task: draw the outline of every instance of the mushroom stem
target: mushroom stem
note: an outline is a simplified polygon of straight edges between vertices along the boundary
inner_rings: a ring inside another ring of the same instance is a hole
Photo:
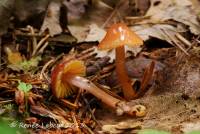
[[[126,100],[129,100],[134,99],[134,98],[136,94],[136,93],[131,84],[131,80],[128,76],[125,68],[125,50],[124,46],[119,46],[121,47],[117,47],[116,50],[116,62],[115,60],[116,64],[115,62],[116,66],[116,70],[118,78],[119,81],[122,87],[123,93]]]
[[[115,98],[105,92],[99,88],[91,82],[85,78],[75,75],[68,74],[64,75],[64,77],[63,81],[64,81],[73,85],[82,89],[84,89],[95,96],[96,97],[102,101],[102,102],[115,109],[116,108],[118,103],[122,101],[120,100]]]

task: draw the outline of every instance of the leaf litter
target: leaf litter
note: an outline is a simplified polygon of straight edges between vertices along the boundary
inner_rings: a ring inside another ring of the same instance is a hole
[[[77,1],[37,1],[26,2],[22,0],[18,2],[6,0],[0,2],[0,15],[3,21],[0,22],[1,48],[2,55],[1,60],[0,89],[0,108],[2,119],[8,117],[19,120],[25,123],[30,124],[37,123],[37,129],[27,128],[30,133],[130,133],[146,133],[139,130],[153,129],[162,130],[177,134],[200,130],[199,125],[199,99],[200,95],[199,84],[199,43],[200,25],[199,21],[197,1],[181,0],[136,0],[124,1],[120,0],[114,3],[108,0],[102,1],[87,1],[83,0]],[[102,40],[106,33],[106,29],[116,22],[124,22],[136,33],[143,39],[146,44],[141,47],[135,48],[126,48],[126,69],[134,87],[138,92],[144,85],[146,93],[137,99],[123,104],[119,107],[125,109],[139,105],[145,106],[147,113],[144,117],[132,117],[125,115],[117,116],[116,113],[103,104],[92,95],[80,90],[65,98],[59,99],[53,96],[51,90],[51,70],[58,64],[60,60],[64,60],[76,58],[85,62],[86,68],[86,77],[105,92],[121,100],[124,100],[116,74],[115,67],[115,51],[100,51],[97,47],[98,43]],[[155,61],[155,67],[149,72],[152,61]],[[145,83],[148,78],[153,73],[151,80]],[[34,23],[31,19],[38,20],[39,23]],[[7,108],[12,104],[14,106]]]

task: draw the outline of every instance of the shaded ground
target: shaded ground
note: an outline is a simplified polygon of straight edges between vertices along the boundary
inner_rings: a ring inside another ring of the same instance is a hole
[[[199,130],[200,106],[200,76],[199,69],[200,67],[199,58],[195,57],[195,56],[190,58],[185,56],[181,58],[175,58],[170,61],[172,64],[165,67],[164,71],[159,73],[162,77],[162,79],[159,78],[158,83],[151,87],[148,93],[145,97],[135,100],[130,103],[135,104],[143,104],[147,106],[148,112],[145,118],[134,119],[129,117],[126,118],[120,117],[116,119],[116,115],[110,115],[108,112],[106,116],[101,114],[97,115],[103,124],[116,124],[120,122],[131,122],[133,123],[138,121],[142,123],[142,128],[151,128],[170,131],[173,133],[177,134],[194,130]],[[181,62],[174,62],[178,60]],[[112,121],[115,120],[115,122]]]

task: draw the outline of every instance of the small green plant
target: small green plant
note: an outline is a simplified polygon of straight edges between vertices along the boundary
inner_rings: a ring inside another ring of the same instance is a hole
[[[27,116],[29,116],[28,109],[28,100],[29,92],[32,88],[32,85],[30,84],[19,81],[18,80],[19,85],[17,87],[18,89],[24,92],[25,106],[26,111],[25,114]]]
[[[19,62],[15,63],[16,61],[15,62],[16,55],[14,55],[15,57],[13,58],[13,57],[10,58],[10,62],[13,62],[9,64],[8,67],[8,68],[12,68],[10,69],[17,71],[21,71],[21,70],[25,72],[25,73],[28,72],[30,73],[31,72],[33,73],[34,72],[38,69],[38,65],[41,60],[41,56],[34,57],[28,60],[24,59],[20,59],[21,58],[23,57],[19,56],[20,62],[19,60]],[[13,52],[9,52],[12,57],[13,55],[12,53]]]
[[[18,81],[19,85],[18,84],[17,88],[25,93],[27,93],[32,89],[32,85],[30,84],[25,83],[20,81]]]

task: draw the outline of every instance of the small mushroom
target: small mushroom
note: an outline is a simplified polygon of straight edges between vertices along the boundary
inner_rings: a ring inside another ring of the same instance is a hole
[[[135,117],[135,110],[134,110],[130,108],[128,109],[130,110],[124,109],[124,105],[126,105],[126,103],[108,94],[99,88],[94,84],[87,79],[83,77],[86,69],[84,64],[83,61],[78,60],[74,59],[69,59],[71,60],[66,60],[57,65],[53,70],[51,76],[52,91],[54,96],[58,98],[63,98],[66,96],[70,95],[71,92],[77,87],[81,89],[85,89],[88,92],[92,94],[99,99],[104,103],[114,109],[121,109],[122,111],[122,113],[126,113],[130,115],[134,115]],[[121,105],[118,104],[123,104],[123,106]]]
[[[117,103],[121,101],[120,100],[113,97],[108,94],[99,88],[87,79],[80,76],[84,76],[86,69],[86,68],[83,62],[79,60],[72,60],[68,61],[64,61],[64,62],[57,65],[52,72],[52,77],[51,75],[52,81],[52,91],[54,95],[58,98],[64,98],[65,96],[69,96],[75,88],[75,87],[79,87],[80,89],[84,89],[95,96],[103,102],[109,106],[115,108]]]
[[[118,79],[122,87],[123,92],[125,99],[130,100],[135,98],[136,92],[133,88],[131,84],[131,81],[127,74],[125,67],[125,50],[124,46],[126,45],[132,47],[143,45],[143,40],[126,26],[126,25],[122,23],[117,23],[119,24],[113,24],[107,31],[107,33],[103,40],[100,43],[98,47],[101,50],[105,50],[116,49],[116,70],[118,77]]]

